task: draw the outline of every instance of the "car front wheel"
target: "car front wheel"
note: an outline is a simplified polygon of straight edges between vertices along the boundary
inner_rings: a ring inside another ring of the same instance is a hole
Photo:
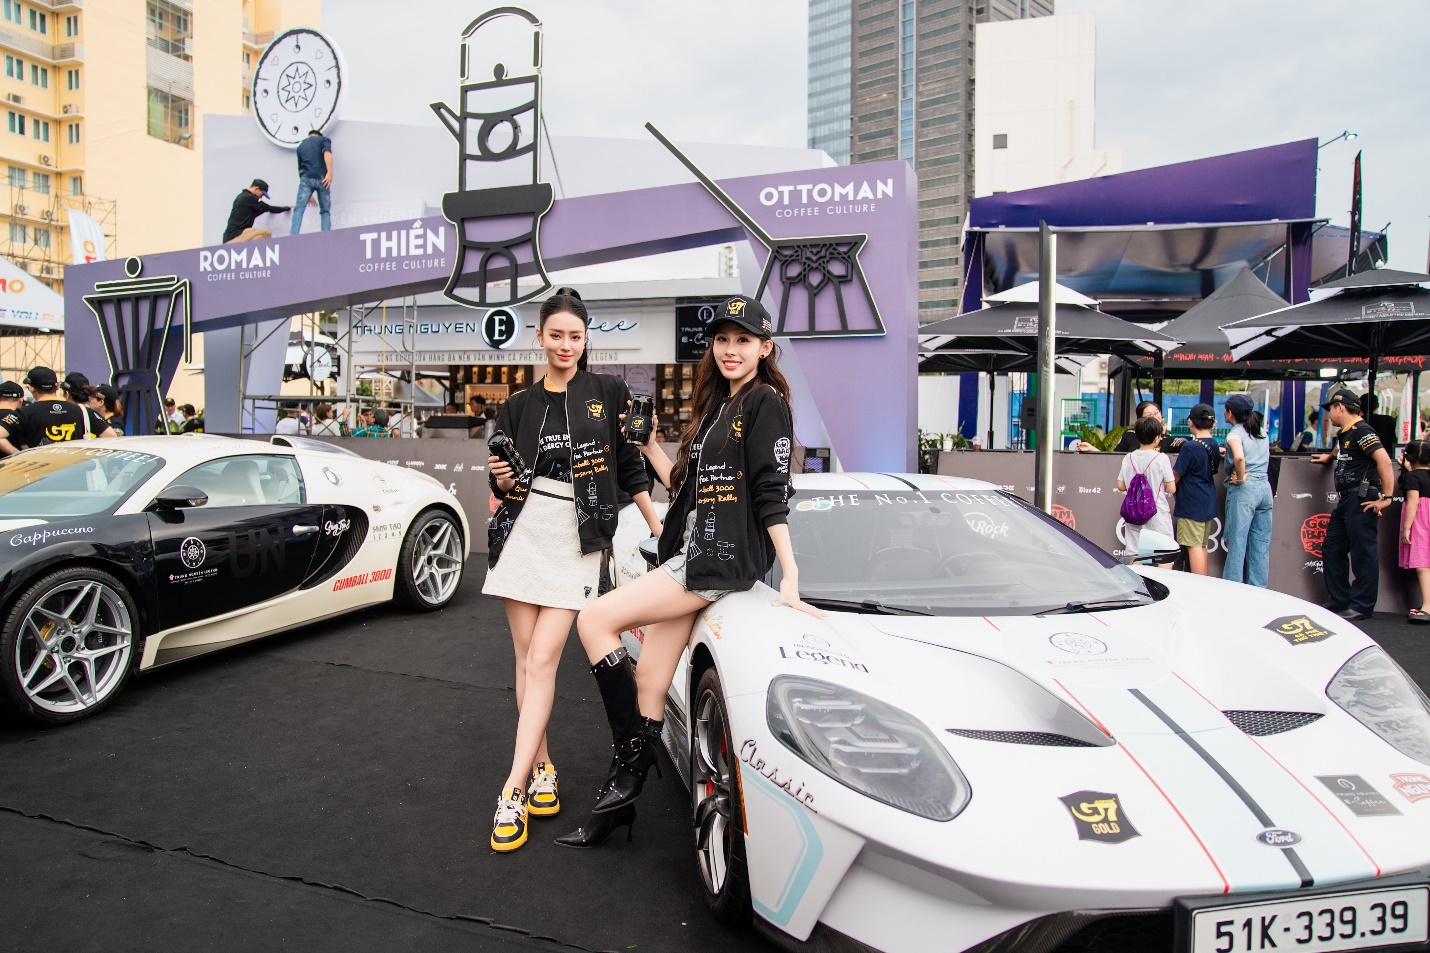
[[[752,911],[743,833],[740,826],[742,816],[740,787],[730,735],[728,714],[718,673],[713,667],[702,673],[695,697],[690,779],[696,834],[696,856],[707,906],[717,919],[731,923],[750,923]]]
[[[464,543],[460,524],[452,514],[439,509],[423,512],[410,528],[401,547],[394,595],[403,606],[416,611],[433,611],[443,608],[457,591],[464,570]]]
[[[5,613],[0,634],[0,697],[22,717],[44,724],[59,725],[85,718],[109,704],[124,686],[134,667],[135,649],[139,645],[137,609],[126,587],[111,574],[92,567],[76,567],[49,573],[26,588]]]

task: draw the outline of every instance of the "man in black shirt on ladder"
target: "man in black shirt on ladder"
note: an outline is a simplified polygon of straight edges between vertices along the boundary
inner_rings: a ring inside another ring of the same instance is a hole
[[[261,201],[268,197],[268,185],[263,179],[254,179],[249,187],[244,190],[235,198],[227,225],[222,237],[223,243],[244,242],[272,238],[271,230],[253,227],[258,215],[266,213],[274,214],[292,210],[290,206],[273,206]]]

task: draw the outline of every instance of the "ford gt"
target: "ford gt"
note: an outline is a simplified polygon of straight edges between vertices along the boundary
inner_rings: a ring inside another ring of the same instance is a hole
[[[977,481],[926,475],[810,474],[796,476],[789,523],[803,598],[827,611],[824,619],[773,605],[779,576],[710,605],[699,618],[668,697],[665,745],[690,791],[693,854],[709,908],[721,919],[752,922],[786,949],[921,951],[1177,950],[1181,953],[1424,949],[1430,920],[1430,700],[1371,639],[1330,611],[1272,591],[1121,562],[1016,497]],[[616,541],[618,579],[649,571],[642,521],[631,518]]]

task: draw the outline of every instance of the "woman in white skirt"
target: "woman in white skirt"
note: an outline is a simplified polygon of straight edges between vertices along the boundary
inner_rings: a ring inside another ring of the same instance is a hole
[[[516,655],[516,694],[519,713],[513,762],[492,823],[491,848],[502,853],[516,849],[527,841],[528,816],[551,816],[560,811],[557,773],[545,737],[553,703],[556,668],[576,613],[601,592],[603,558],[615,533],[619,490],[629,494],[657,535],[662,527],[649,498],[649,484],[639,450],[620,433],[620,415],[627,409],[629,390],[620,378],[586,371],[587,311],[577,292],[564,287],[541,305],[539,340],[548,360],[545,377],[505,402],[495,428],[512,441],[526,469],[518,473],[494,455],[489,459],[492,491],[502,502],[489,523],[489,569],[482,592],[504,599]]]

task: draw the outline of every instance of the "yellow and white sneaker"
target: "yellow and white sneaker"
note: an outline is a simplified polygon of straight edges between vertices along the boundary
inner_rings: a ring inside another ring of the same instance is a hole
[[[518,788],[514,787],[499,800],[493,823],[493,827],[490,844],[493,850],[499,852],[513,851],[523,845],[527,839],[527,800],[525,794]]]
[[[557,772],[553,764],[538,762],[528,783],[527,792],[528,810],[531,816],[553,816],[559,813],[560,807]]]

